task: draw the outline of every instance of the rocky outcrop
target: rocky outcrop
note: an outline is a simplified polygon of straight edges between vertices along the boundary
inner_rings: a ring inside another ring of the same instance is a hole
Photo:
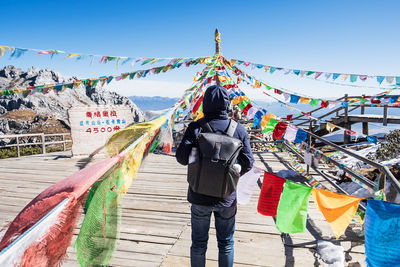
[[[46,94],[36,93],[23,98],[17,95],[3,96],[0,97],[0,134],[25,133],[41,128],[41,124],[50,121],[59,121],[61,126],[67,130],[69,124],[68,120],[67,111],[71,106],[78,106],[98,104],[126,105],[130,107],[135,122],[144,121],[144,115],[136,105],[131,100],[116,93],[103,89],[99,84],[95,87],[86,86],[82,85],[75,89],[67,89],[57,94],[52,91]],[[0,90],[46,84],[69,82],[77,78],[74,77],[68,78],[61,76],[58,72],[48,69],[38,69],[34,67],[29,68],[27,72],[10,65],[0,70]],[[34,114],[24,118],[16,116],[22,110],[29,111],[33,111]]]

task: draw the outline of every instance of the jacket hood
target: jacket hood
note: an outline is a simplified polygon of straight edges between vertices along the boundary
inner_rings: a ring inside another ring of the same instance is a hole
[[[219,85],[213,85],[208,87],[204,95],[203,102],[203,113],[206,118],[215,119],[228,119],[228,110],[230,102],[229,95],[226,89]]]

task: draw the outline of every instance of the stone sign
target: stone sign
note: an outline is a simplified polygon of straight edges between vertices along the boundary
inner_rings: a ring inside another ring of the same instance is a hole
[[[100,155],[105,155],[105,150],[104,145],[105,145],[109,137],[118,131],[133,123],[133,117],[129,106],[115,105],[92,105],[88,106],[71,107],[68,111],[69,121],[71,126],[72,148],[72,155],[79,157],[86,157],[93,154]]]

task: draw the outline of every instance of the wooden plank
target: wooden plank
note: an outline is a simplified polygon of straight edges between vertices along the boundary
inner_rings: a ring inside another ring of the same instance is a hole
[[[149,155],[140,169],[138,174],[127,194],[122,197],[121,239],[117,243],[117,248],[110,263],[113,266],[188,266],[190,259],[190,205],[186,199],[187,190],[186,167],[177,164],[175,158],[161,155]],[[273,219],[258,214],[256,208],[260,189],[256,188],[248,206],[239,206],[236,221],[235,246],[235,266],[270,266],[299,265],[310,266],[323,263],[314,255],[317,239],[334,240],[330,227],[316,208],[311,199],[309,210],[309,230],[305,233],[290,235],[290,243],[282,239]],[[69,158],[69,151],[57,154],[26,157],[16,159],[0,160],[0,207],[0,226],[4,226],[12,220],[26,204],[44,189],[78,170],[78,159]],[[264,164],[274,172],[285,169],[283,153],[255,153],[256,165],[265,169]],[[349,237],[344,237],[337,242],[342,242],[352,262],[360,262],[361,267],[365,258],[362,244],[354,246]],[[212,222],[210,232],[210,241],[207,256],[207,266],[217,266],[218,251],[215,236],[215,228]],[[69,258],[62,266],[78,266],[73,241],[68,249]],[[79,232],[80,220],[75,231],[74,241]],[[316,176],[323,183],[322,177]],[[29,164],[32,168],[25,168]]]

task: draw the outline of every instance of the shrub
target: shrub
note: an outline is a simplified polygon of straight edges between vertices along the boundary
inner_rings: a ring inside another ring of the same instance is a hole
[[[25,147],[20,147],[20,155],[23,156],[33,155],[42,153],[42,149],[41,146],[23,146]],[[10,148],[4,148],[0,149],[0,159],[10,158],[13,157],[17,157],[17,149],[16,147],[12,147]],[[62,151],[63,150],[62,145],[60,146],[54,145],[56,146],[47,146],[46,148],[46,152],[49,153],[53,152]]]
[[[400,155],[400,130],[396,129],[396,130],[391,131],[383,137],[387,140],[387,143],[384,143],[380,145],[375,154],[370,154],[369,153],[368,158],[372,159],[376,159],[380,161],[383,161],[395,158]]]

